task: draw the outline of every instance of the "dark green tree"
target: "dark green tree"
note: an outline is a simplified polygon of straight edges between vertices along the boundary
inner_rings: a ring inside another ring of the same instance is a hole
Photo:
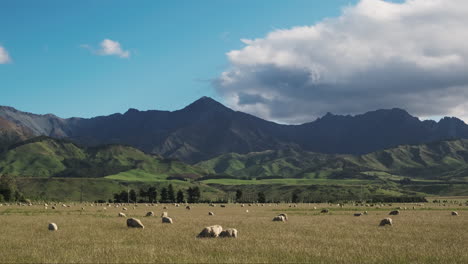
[[[169,184],[168,189],[168,198],[169,202],[174,202],[176,201],[175,192],[173,188],[172,184]]]
[[[187,191],[188,197],[187,199],[189,203],[195,203],[199,202],[201,195],[200,190],[198,186],[191,188],[190,186]]]
[[[161,200],[159,200],[163,203],[166,203],[168,200],[168,192],[167,188],[163,187],[161,190]]]
[[[11,176],[7,175],[0,175],[0,196],[1,194],[3,200],[9,202],[16,201],[24,199],[23,198],[22,194],[19,192],[17,187],[15,178]]]
[[[131,203],[133,203],[137,202],[137,194],[135,190],[131,189],[129,193],[129,199]]]
[[[292,196],[292,200],[291,198],[292,203],[298,203],[299,201],[299,190],[294,190],[296,191],[293,191]]]
[[[179,190],[177,193],[177,203],[183,203],[185,201],[184,196],[184,194],[182,190]]]
[[[157,189],[154,187],[150,187],[148,190],[147,195],[148,193],[148,202],[152,203],[157,201]]]
[[[237,191],[236,189],[236,202],[240,202],[242,198],[243,195],[242,190],[238,189]]]
[[[266,197],[264,193],[263,192],[259,192],[258,195],[258,202],[261,203],[265,203],[266,201]]]

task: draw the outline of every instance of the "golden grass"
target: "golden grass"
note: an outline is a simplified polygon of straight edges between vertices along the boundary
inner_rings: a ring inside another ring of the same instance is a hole
[[[393,216],[394,227],[378,227],[379,221],[387,216],[388,212],[398,206],[412,207],[414,205],[395,205],[381,209],[347,206],[340,208],[335,206],[299,204],[297,208],[290,208],[286,205],[241,207],[237,205],[229,205],[225,208],[194,205],[191,210],[170,205],[167,210],[163,210],[162,205],[151,207],[140,205],[135,209],[130,205],[125,213],[130,217],[138,217],[143,223],[146,229],[128,229],[125,223],[127,219],[116,217],[121,208],[111,208],[105,210],[99,206],[88,206],[81,212],[81,204],[67,208],[59,206],[57,210],[45,209],[41,206],[0,206],[0,263],[240,263],[448,263],[468,263],[468,211],[466,206],[454,208],[461,214],[457,217],[450,216],[451,208],[431,205],[403,211],[397,216]],[[206,226],[215,224],[238,229],[239,239],[196,239],[196,235]],[[167,211],[174,221],[172,225],[162,224],[159,216],[163,211]],[[271,221],[273,217],[282,212],[288,213],[289,221],[285,223]],[[47,231],[48,222],[56,222],[59,228],[57,232]],[[369,216],[353,217],[355,210],[369,210]],[[320,208],[329,207],[332,213],[325,215],[320,214]],[[154,211],[157,217],[145,217],[146,211]],[[209,216],[208,211],[213,211],[216,216]]]

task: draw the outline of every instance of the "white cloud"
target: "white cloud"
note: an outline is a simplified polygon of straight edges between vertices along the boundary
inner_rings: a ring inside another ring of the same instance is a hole
[[[2,46],[0,46],[0,64],[5,64],[11,62],[11,59],[7,50]]]
[[[109,39],[104,39],[100,44],[100,48],[96,50],[93,49],[90,45],[86,44],[83,44],[79,46],[82,48],[87,49],[91,51],[96,54],[104,56],[111,56],[111,55],[120,57],[121,58],[129,58],[131,54],[128,50],[123,50],[119,42]]]
[[[227,52],[230,66],[215,82],[215,87],[231,107],[273,120],[291,123],[310,121],[327,112],[353,114],[381,108],[401,107],[413,114],[423,116],[456,115],[468,121],[468,111],[464,110],[468,99],[468,32],[468,0],[407,0],[403,3],[393,3],[381,0],[361,0],[357,5],[344,8],[341,16],[324,20],[319,24],[272,31],[263,38],[241,41],[246,45],[243,49]]]
[[[101,50],[98,52],[103,55],[114,55],[118,56],[122,58],[127,58],[130,56],[130,52],[122,49],[120,44],[119,42],[108,39],[104,39],[101,43]]]

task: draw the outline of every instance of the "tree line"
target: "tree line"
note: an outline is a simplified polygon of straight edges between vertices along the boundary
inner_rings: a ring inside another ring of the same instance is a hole
[[[125,202],[134,203],[138,202],[141,203],[153,203],[157,202],[164,203],[186,203],[184,202],[192,203],[196,203],[200,202],[201,196],[201,192],[199,186],[191,187],[185,190],[180,189],[176,192],[172,184],[169,184],[168,187],[164,187],[159,190],[155,187],[144,188],[140,188],[139,190],[130,189],[126,191],[122,191],[114,194],[112,202],[121,203],[127,203]]]

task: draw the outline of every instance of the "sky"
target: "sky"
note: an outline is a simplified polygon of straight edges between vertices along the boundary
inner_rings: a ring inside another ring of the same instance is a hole
[[[177,110],[204,96],[210,96],[232,108],[282,123],[300,123],[310,121],[329,112],[337,114],[357,114],[377,109],[399,107],[423,118],[451,115],[468,121],[468,44],[468,0],[344,0],[322,1],[300,0],[151,0],[129,1],[91,0],[74,1],[52,0],[33,1],[25,0],[5,0],[0,3],[0,105],[8,105],[23,111],[41,114],[52,113],[61,117],[90,117],[124,112],[130,108],[140,109]]]

